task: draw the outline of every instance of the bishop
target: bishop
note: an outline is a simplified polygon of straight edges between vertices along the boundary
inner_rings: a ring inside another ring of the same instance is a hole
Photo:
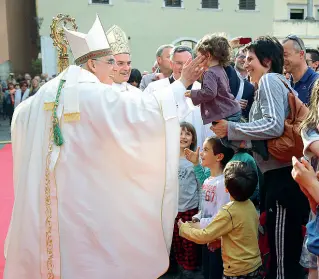
[[[61,278],[84,279],[119,279],[134,278],[145,279],[158,278],[167,270],[169,263],[169,252],[173,229],[174,219],[177,213],[179,145],[179,121],[189,113],[189,108],[184,96],[186,88],[200,77],[204,56],[185,64],[180,79],[165,88],[146,95],[113,89],[110,76],[114,70],[118,70],[111,47],[98,16],[88,34],[64,30],[77,65],[70,66],[58,76],[42,86],[38,93],[20,104],[15,111],[12,123],[12,142],[14,165],[14,187],[15,199],[11,222],[5,246],[6,264],[3,279],[57,279]]]

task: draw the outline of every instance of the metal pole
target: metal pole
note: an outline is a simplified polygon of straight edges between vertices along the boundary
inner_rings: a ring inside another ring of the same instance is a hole
[[[307,0],[307,17],[304,19],[309,20],[315,20],[313,16],[313,0]]]

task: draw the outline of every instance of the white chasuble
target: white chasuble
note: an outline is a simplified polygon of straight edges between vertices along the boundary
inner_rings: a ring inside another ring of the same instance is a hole
[[[41,87],[38,93],[21,104],[15,111],[12,128],[12,143],[13,147],[15,200],[9,232],[6,243],[6,264],[3,279],[89,279],[155,279],[165,273],[169,265],[169,250],[171,243],[174,222],[177,212],[178,186],[179,138],[179,118],[188,114],[188,106],[184,97],[185,87],[179,82],[148,95],[114,91],[111,86],[101,84],[94,75],[76,66],[70,66],[65,72]],[[60,103],[57,113],[64,142],[61,147],[54,145],[50,148],[50,130],[52,126],[52,103],[56,97],[61,78],[67,80],[61,92]],[[72,114],[81,117],[70,118]],[[178,102],[179,110],[175,109]]]
[[[124,92],[122,91],[127,91],[132,93],[133,94],[140,94],[143,92],[140,89],[134,86],[133,86],[127,82],[124,82],[120,84],[116,83],[113,83],[112,85],[112,89],[115,91]]]
[[[191,123],[194,127],[196,131],[197,135],[197,144],[201,149],[206,138],[213,135],[213,132],[210,130],[211,124],[204,125],[201,117],[200,106],[194,106],[190,98],[187,98],[186,101],[187,104],[190,109],[188,110],[189,112],[184,118],[180,118],[180,120],[185,121]],[[156,90],[162,89],[169,86],[170,84],[169,78],[165,78],[151,83],[148,86],[143,92],[145,94],[149,94],[155,91]],[[193,83],[192,89],[199,89],[201,88],[201,84],[197,81]]]

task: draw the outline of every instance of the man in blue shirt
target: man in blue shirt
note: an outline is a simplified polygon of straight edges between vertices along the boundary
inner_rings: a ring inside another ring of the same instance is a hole
[[[292,80],[291,80],[293,88],[298,92],[298,96],[303,103],[309,104],[312,88],[315,81],[319,78],[319,74],[315,72],[312,68],[308,67],[306,60],[306,50],[303,41],[298,37],[294,35],[289,35],[283,40],[284,56],[284,65],[285,71],[292,75]]]

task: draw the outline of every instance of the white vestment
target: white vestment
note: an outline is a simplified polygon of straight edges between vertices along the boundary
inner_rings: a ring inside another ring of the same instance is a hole
[[[186,98],[188,99],[186,101],[191,109],[190,113],[182,120],[191,123],[194,127],[196,131],[197,135],[197,144],[201,149],[206,138],[213,135],[213,132],[210,130],[211,124],[204,125],[201,117],[200,106],[194,106],[190,98]],[[166,87],[170,85],[169,77],[164,79],[161,79],[157,81],[150,83],[147,88],[143,91],[145,95],[146,94],[151,93],[155,91]],[[193,84],[192,89],[196,90],[201,88],[201,84],[197,81]]]
[[[113,83],[112,85],[112,89],[115,89],[113,90],[121,92],[125,91],[128,91],[134,94],[135,93],[136,95],[136,93],[140,94],[143,92],[140,89],[126,82],[124,82],[120,84],[116,83]]]
[[[179,126],[179,120],[190,112],[184,96],[185,87],[178,81],[167,87],[146,96],[125,91],[121,92],[114,91],[111,86],[102,84],[93,74],[76,66],[70,66],[67,70],[41,87],[39,93],[20,104],[15,112],[12,125],[12,142],[14,162],[14,184],[15,200],[10,227],[6,243],[6,264],[3,279],[46,279],[51,271],[49,262],[53,264],[54,279],[155,279],[165,273],[169,265],[169,252],[178,202]],[[60,147],[53,145],[49,167],[50,191],[46,191],[46,162],[48,151],[52,110],[44,110],[44,105],[55,100],[61,78],[66,80],[60,99],[60,104],[57,111],[64,140],[64,144]],[[66,122],[66,113],[80,111],[80,120],[76,121]],[[51,235],[52,243],[47,239]]]

